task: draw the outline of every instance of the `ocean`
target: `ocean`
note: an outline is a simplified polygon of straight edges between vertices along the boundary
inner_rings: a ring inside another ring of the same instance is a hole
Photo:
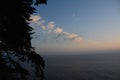
[[[120,80],[120,54],[113,53],[107,54],[88,54],[72,55],[51,55],[43,56],[44,59],[46,63],[45,71],[44,69],[45,76],[44,80]]]

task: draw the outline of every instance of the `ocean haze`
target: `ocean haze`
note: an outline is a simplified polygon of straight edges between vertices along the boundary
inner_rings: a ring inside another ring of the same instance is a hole
[[[91,54],[109,54],[116,53],[114,54],[120,53],[120,50],[118,49],[114,49],[116,50],[100,50],[86,51],[77,51],[79,52],[75,51],[71,51],[67,52],[69,51],[66,51],[62,52],[64,51],[58,52],[53,52],[55,51],[51,52],[53,51],[47,52],[42,52],[38,51],[36,52],[42,56],[46,56],[50,55],[48,56],[53,55],[79,55],[84,54],[82,55]]]
[[[46,63],[45,72],[45,80],[120,80],[119,73],[120,75],[120,53],[110,53],[106,54],[83,54],[77,55],[79,54],[75,55],[44,55],[43,57]]]

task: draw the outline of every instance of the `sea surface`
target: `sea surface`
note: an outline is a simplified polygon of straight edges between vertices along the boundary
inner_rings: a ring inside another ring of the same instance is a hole
[[[120,54],[113,53],[109,54],[110,53],[106,54],[89,54],[73,55],[55,55],[43,56],[44,60],[45,58],[46,66],[44,71],[45,73],[45,79],[43,80],[120,80]]]

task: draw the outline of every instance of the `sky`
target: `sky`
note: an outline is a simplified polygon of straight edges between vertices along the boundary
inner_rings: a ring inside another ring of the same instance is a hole
[[[30,22],[30,26],[31,26],[35,29],[32,31],[36,33],[32,35],[34,39],[32,40],[32,44],[35,48],[36,46],[36,51],[43,53],[49,53],[56,52],[54,53],[61,52],[81,52],[100,51],[111,51],[120,50],[120,1],[118,0],[48,0],[46,5],[35,6],[37,12],[32,15],[31,16],[32,21]]]

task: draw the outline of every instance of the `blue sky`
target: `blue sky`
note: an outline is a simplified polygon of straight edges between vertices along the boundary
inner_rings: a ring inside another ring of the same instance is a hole
[[[34,34],[35,39],[32,40],[33,46],[35,46],[37,51],[44,52],[79,52],[84,51],[109,50],[116,50],[120,49],[120,4],[118,0],[48,0],[47,5],[41,5],[37,7],[37,13],[33,14],[32,16],[33,20],[31,23],[31,25],[36,29],[33,31],[37,32]]]

